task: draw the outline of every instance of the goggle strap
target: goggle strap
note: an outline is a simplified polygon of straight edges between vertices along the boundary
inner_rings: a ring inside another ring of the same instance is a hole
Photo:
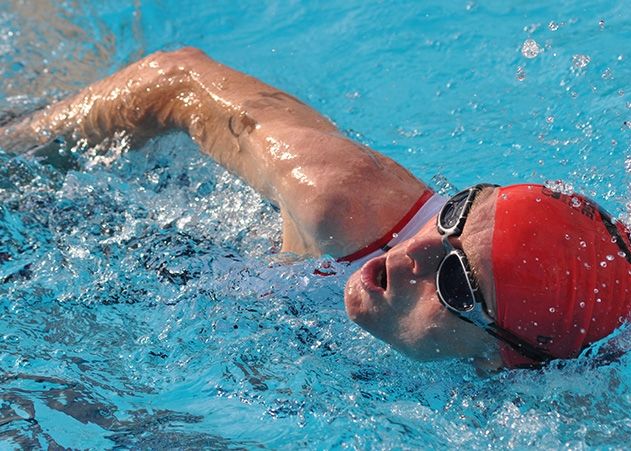
[[[525,357],[540,363],[544,363],[554,359],[554,357],[542,350],[535,347],[520,339],[510,332],[504,329],[498,327],[494,322],[486,326],[485,329],[488,333],[501,341],[509,345],[514,350]]]

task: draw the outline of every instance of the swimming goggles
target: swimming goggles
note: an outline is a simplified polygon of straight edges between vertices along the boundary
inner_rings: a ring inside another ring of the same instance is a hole
[[[446,254],[439,266],[436,277],[437,292],[440,302],[452,313],[460,318],[481,328],[494,337],[509,345],[519,353],[532,360],[542,363],[551,360],[552,356],[522,340],[509,331],[499,327],[488,313],[487,305],[483,297],[466,256],[462,250],[454,248],[448,237],[456,237],[461,235],[468,215],[477,194],[485,188],[499,186],[488,184],[479,184],[460,192],[447,201],[437,216],[437,228],[442,237],[442,242]]]

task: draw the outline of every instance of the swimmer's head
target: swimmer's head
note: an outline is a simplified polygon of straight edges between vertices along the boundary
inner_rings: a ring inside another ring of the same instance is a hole
[[[614,221],[608,213],[592,201],[580,195],[555,192],[540,185],[515,185],[498,189],[492,241],[492,260],[497,324],[557,359],[575,357],[586,346],[606,336],[628,319],[631,308],[631,254],[630,232],[622,223]],[[509,346],[501,345],[502,359],[509,367],[530,362]]]
[[[437,274],[449,248],[461,250],[471,270],[472,283],[478,286],[475,297],[483,300],[488,319],[498,330],[507,332],[507,336],[552,358],[573,358],[587,345],[607,335],[629,318],[631,310],[631,259],[629,230],[615,221],[596,204],[581,196],[556,193],[540,185],[515,185],[501,188],[487,187],[477,192],[459,233],[451,234],[437,228],[437,220],[426,224],[416,236],[392,249],[385,257],[371,260],[348,280],[345,296],[347,311],[356,322],[376,336],[409,355],[421,360],[455,356],[467,357],[500,355],[506,366],[535,363],[504,341],[491,337],[484,328],[461,319],[467,315],[459,315],[447,309],[438,294]],[[451,275],[444,279],[448,288]]]

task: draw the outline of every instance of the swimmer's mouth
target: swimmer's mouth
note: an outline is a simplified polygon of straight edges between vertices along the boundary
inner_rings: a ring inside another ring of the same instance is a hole
[[[373,259],[367,262],[361,269],[361,281],[365,289],[376,292],[385,292],[388,287],[388,281],[385,256],[381,256]]]
[[[387,289],[387,274],[385,268],[386,267],[382,268],[378,276],[377,280],[380,286],[385,290]]]

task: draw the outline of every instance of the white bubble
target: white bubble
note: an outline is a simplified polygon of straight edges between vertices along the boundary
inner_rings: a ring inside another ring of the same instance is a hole
[[[530,59],[534,58],[544,50],[537,44],[537,42],[532,39],[527,39],[522,45],[521,52],[523,56]]]
[[[523,67],[520,66],[517,68],[516,77],[518,81],[523,81],[526,77],[525,71],[524,71]]]
[[[578,55],[574,55],[572,60],[572,64],[576,69],[580,69],[584,68],[590,63],[591,59],[588,55],[576,54]]]
[[[551,21],[550,23],[549,21],[548,27],[550,31],[557,31],[559,27],[559,24],[553,21]]]
[[[547,180],[544,182],[544,186],[554,192],[569,195],[574,193],[574,189],[572,184],[563,182],[562,180]]]

